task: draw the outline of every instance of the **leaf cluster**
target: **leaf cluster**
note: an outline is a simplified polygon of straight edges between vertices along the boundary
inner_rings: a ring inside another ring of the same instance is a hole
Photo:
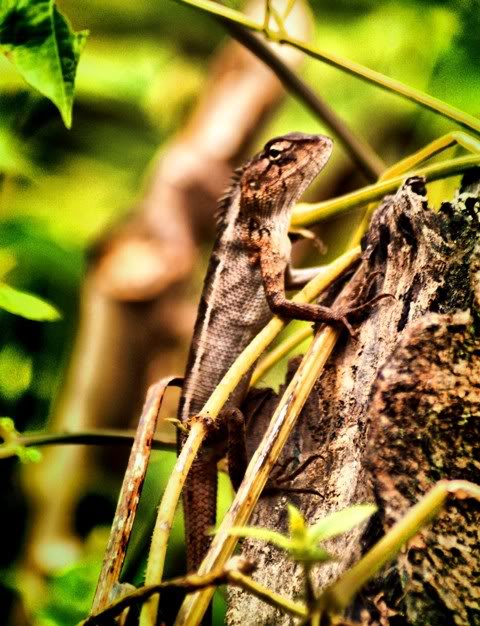
[[[286,551],[295,562],[315,564],[337,559],[320,544],[334,537],[344,534],[362,523],[376,511],[376,506],[367,504],[352,506],[340,511],[332,513],[313,525],[309,527],[299,509],[290,503],[288,507],[289,535],[284,535],[266,528],[250,527],[232,527],[229,532],[232,536],[243,537],[248,537],[265,541]]]

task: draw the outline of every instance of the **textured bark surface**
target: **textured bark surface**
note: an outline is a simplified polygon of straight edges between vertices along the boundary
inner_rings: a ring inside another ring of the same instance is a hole
[[[320,495],[281,494],[262,497],[251,523],[286,531],[286,501],[297,504],[310,523],[354,503],[376,501],[381,510],[367,528],[359,528],[333,541],[328,546],[340,560],[316,570],[316,581],[321,588],[333,581],[347,568],[423,494],[442,478],[462,478],[480,482],[478,458],[480,401],[480,340],[476,334],[476,313],[480,302],[478,241],[480,236],[478,188],[463,194],[436,214],[428,208],[422,180],[412,179],[376,211],[365,243],[364,261],[368,273],[381,271],[376,290],[395,295],[367,313],[355,340],[341,339],[310,397],[280,462],[290,460],[289,471],[315,454],[307,469],[294,480],[291,486],[315,488]],[[478,578],[480,559],[478,532],[478,506],[469,501],[451,503],[429,529],[423,531],[388,569],[360,594],[350,612],[350,618],[365,625],[393,626],[480,625]],[[249,539],[243,543],[243,554],[258,564],[257,578],[269,587],[289,597],[302,597],[302,572],[276,548]],[[290,624],[294,621],[240,590],[231,589],[228,624]],[[251,429],[252,446],[258,439],[261,426],[278,399],[271,393]]]

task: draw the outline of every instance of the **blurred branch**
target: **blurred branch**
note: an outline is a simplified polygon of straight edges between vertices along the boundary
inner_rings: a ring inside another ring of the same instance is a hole
[[[352,159],[363,173],[368,180],[376,181],[385,169],[385,164],[368,143],[352,132],[348,126],[338,116],[327,103],[322,100],[277,54],[260,39],[238,23],[221,18],[216,19],[221,23],[232,36],[266,64],[275,74],[286,88],[326,124],[339,139]]]
[[[227,564],[205,575],[191,574],[153,585],[145,586],[128,593],[98,613],[90,616],[77,626],[92,626],[111,623],[112,618],[116,617],[126,609],[143,602],[153,595],[165,589],[180,589],[190,592],[199,590],[209,586],[217,586],[225,584],[234,585],[252,593],[271,605],[297,617],[306,617],[306,609],[303,605],[283,597],[255,581],[248,575],[254,571],[255,567],[252,563],[240,557],[233,557]]]
[[[392,93],[401,96],[451,120],[468,129],[480,134],[480,120],[446,103],[423,92],[357,63],[341,57],[333,53],[322,50],[296,38],[289,36],[284,32],[274,32],[241,13],[210,0],[174,0],[181,3],[186,4],[213,15],[224,20],[258,32],[263,32],[268,39],[280,44],[286,44],[295,48],[314,58],[324,62],[343,71]]]
[[[18,440],[19,444],[25,447],[40,447],[54,445],[119,445],[132,446],[135,435],[135,430],[94,429],[90,431],[74,432],[57,432],[21,435]],[[156,435],[152,442],[152,449],[168,451],[175,449],[175,442],[173,438],[169,438]]]
[[[105,553],[93,604],[92,611],[97,612],[107,605],[111,597],[114,585],[118,583],[137,509],[150,457],[152,440],[156,427],[164,395],[169,386],[181,386],[183,379],[175,377],[165,377],[149,388],[138,426],[121,489],[107,547]]]

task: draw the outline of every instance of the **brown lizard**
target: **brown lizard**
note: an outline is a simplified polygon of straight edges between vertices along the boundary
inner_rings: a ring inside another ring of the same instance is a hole
[[[333,309],[315,304],[292,303],[286,299],[285,288],[298,287],[313,275],[308,269],[300,275],[293,272],[289,265],[291,243],[287,235],[293,206],[327,162],[332,150],[332,141],[325,136],[292,133],[269,141],[261,151],[235,173],[231,186],[219,202],[218,234],[211,256],[201,298],[180,401],[178,417],[185,424],[198,413],[235,359],[274,314],[284,317],[320,322],[335,323],[342,322],[350,329],[346,316],[355,309]],[[220,422],[224,426],[209,435],[189,473],[183,495],[186,535],[188,571],[197,570],[206,552],[210,541],[205,531],[215,523],[217,476],[217,462],[225,453],[225,430],[243,427],[239,406],[248,388],[250,376],[246,376],[229,398]],[[238,448],[233,456],[236,467],[243,464],[246,453]],[[179,448],[185,435],[179,433]]]

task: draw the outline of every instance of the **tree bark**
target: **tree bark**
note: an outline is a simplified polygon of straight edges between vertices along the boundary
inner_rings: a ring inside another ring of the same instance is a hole
[[[315,569],[315,581],[320,589],[333,582],[367,550],[399,517],[441,478],[459,478],[480,482],[479,454],[480,430],[480,338],[478,334],[478,312],[480,305],[479,185],[471,182],[452,203],[445,203],[437,214],[428,207],[423,180],[414,177],[376,210],[363,247],[367,275],[378,271],[376,291],[392,294],[396,299],[386,299],[365,314],[356,338],[342,337],[309,398],[279,462],[293,469],[311,456],[312,462],[290,485],[296,488],[314,488],[320,495],[288,493],[262,496],[251,523],[286,532],[286,502],[293,501],[311,524],[332,512],[356,503],[376,502],[380,511],[370,523],[326,544],[339,560]],[[423,530],[388,567],[358,595],[347,617],[363,625],[396,626],[480,625],[478,504],[466,500],[450,503],[429,528]],[[257,577],[263,584],[290,598],[303,596],[302,571],[279,550],[259,541],[245,540],[242,554],[258,564]],[[260,626],[289,624],[295,621],[239,589],[230,589],[228,625],[245,624],[245,615],[255,616],[249,623]],[[271,392],[250,430],[252,447],[278,399]]]

